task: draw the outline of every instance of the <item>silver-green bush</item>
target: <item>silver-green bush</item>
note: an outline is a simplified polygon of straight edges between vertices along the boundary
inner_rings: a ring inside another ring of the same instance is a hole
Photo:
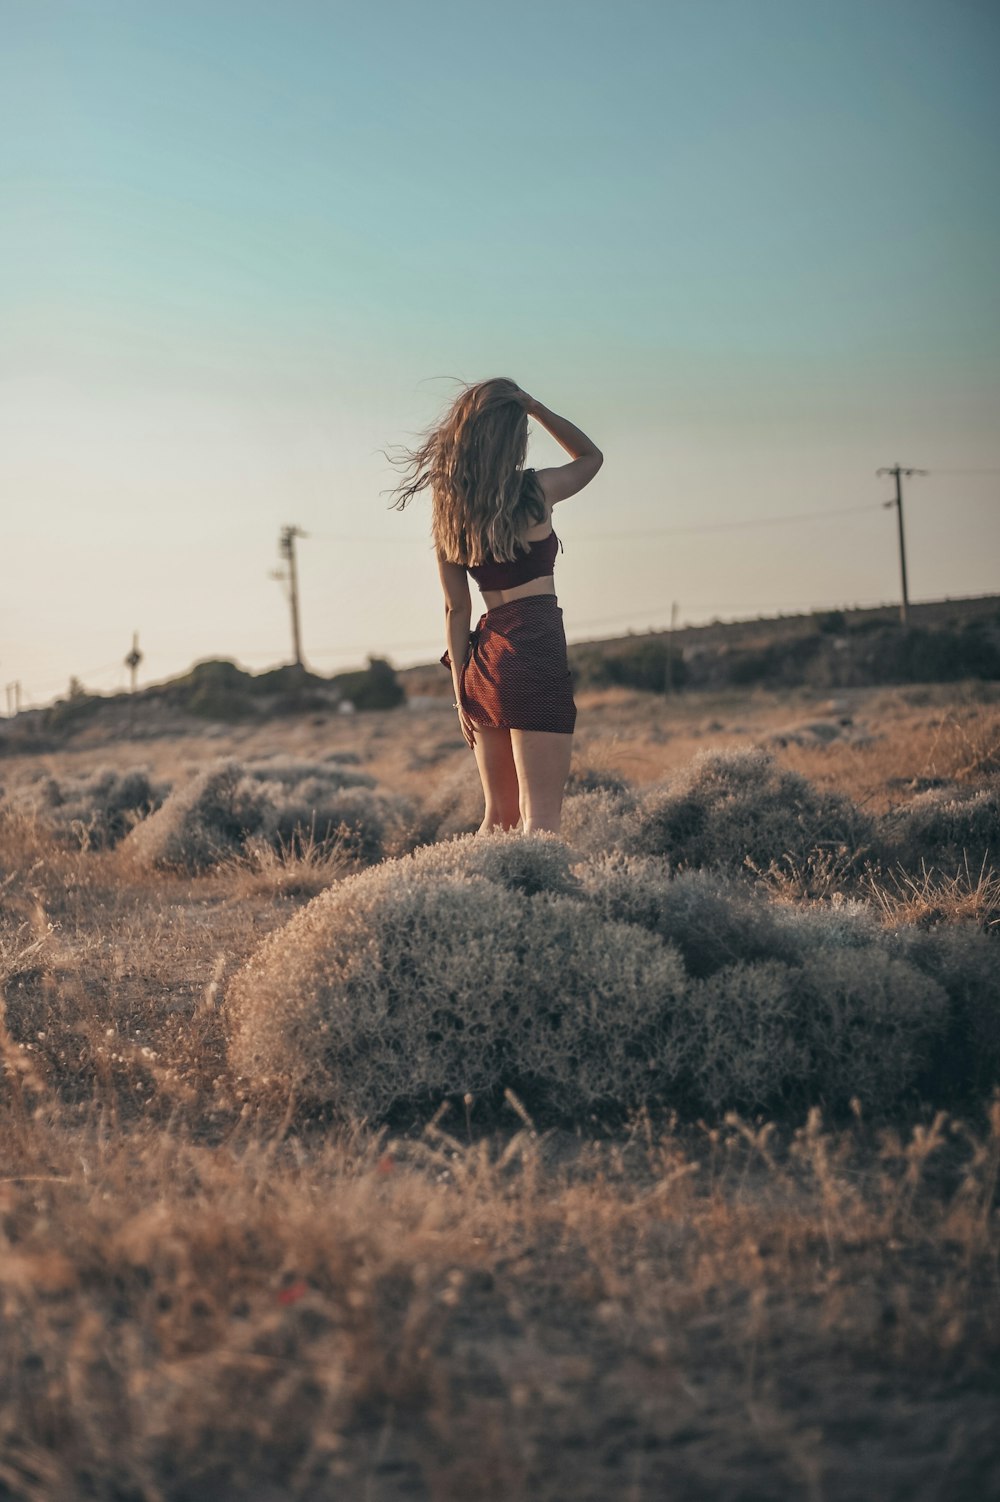
[[[532,1104],[572,1113],[601,1102],[636,1106],[649,1092],[651,1076],[666,1062],[652,1057],[660,1037],[650,1021],[686,984],[679,957],[654,937],[624,925],[594,925],[585,907],[573,899],[544,892],[532,896],[479,875],[449,874],[420,859],[402,859],[346,879],[324,892],[268,939],[235,978],[228,995],[231,1061],[238,1072],[251,1080],[276,1077],[291,1080],[307,1102],[330,1104],[340,1111],[377,1117],[400,1105],[451,1094],[495,1095],[506,1085],[529,1092]]]
[[[133,768],[123,772],[111,767],[102,767],[77,777],[47,775],[11,789],[5,800],[9,807],[34,814],[59,836],[89,848],[105,848],[116,845],[139,820],[160,806],[170,790],[170,782],[153,780],[145,768]]]
[[[444,1095],[476,1095],[482,1109],[509,1085],[535,1109],[573,1120],[592,1111],[672,1106],[687,1112],[796,1107],[818,1100],[836,1112],[854,1097],[879,1110],[918,1088],[949,1025],[949,997],[943,985],[853,903],[792,922],[783,907],[719,874],[691,871],[669,880],[657,859],[615,856],[573,864],[573,852],[559,837],[513,833],[465,837],[419,850],[330,887],[269,938],[234,978],[227,997],[231,1064],[253,1087],[266,1080],[295,1085],[302,1101],[378,1118],[402,1106],[431,1108]]]
[[[954,790],[932,789],[916,796],[910,802],[886,815],[881,822],[880,831],[892,857],[907,869],[917,871],[925,864],[955,872],[967,863],[974,876],[983,868],[996,868],[1000,862],[1000,785],[957,794]]]
[[[801,1025],[795,993],[793,968],[777,960],[767,960],[756,963],[739,961],[725,966],[705,979],[693,983],[689,1000],[689,1049],[697,1082],[697,1092],[713,1114],[736,1108],[747,1111],[774,1107],[791,1081],[804,1081],[809,1075],[810,1053]]]
[[[763,869],[786,856],[801,863],[817,850],[858,851],[872,839],[873,823],[846,796],[819,790],[801,775],[781,767],[770,753],[759,747],[700,753],[686,769],[664,786],[646,791],[633,815],[624,821],[618,847],[629,853],[668,857],[674,865],[742,869],[748,861]]]
[[[596,911],[607,918],[637,924],[677,946],[691,975],[700,979],[736,962],[794,957],[797,945],[785,933],[775,906],[726,873],[692,870],[670,877],[662,859],[611,854],[588,861],[582,872],[583,885]]]
[[[875,947],[863,948],[820,948],[805,957],[793,977],[810,1058],[809,1069],[797,1092],[800,1099],[808,1095],[836,1106],[856,1095],[868,1108],[896,1100],[915,1081],[929,1062],[933,1044],[944,1037],[948,1019],[948,997],[941,985],[912,965]]]
[[[207,769],[173,792],[160,809],[133,830],[125,847],[144,866],[200,871],[243,850],[249,840],[263,840],[277,847],[293,845],[298,838],[324,842],[336,838],[347,852],[365,864],[412,845],[415,811],[405,800],[378,792],[369,786],[343,785],[343,779],[359,776],[333,767],[321,770],[309,762],[300,768],[278,767],[274,778],[269,763],[249,769],[230,759]]]

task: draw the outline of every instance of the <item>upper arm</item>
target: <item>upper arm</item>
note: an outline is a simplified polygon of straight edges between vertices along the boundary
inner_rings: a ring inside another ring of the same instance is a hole
[[[595,477],[603,462],[603,454],[597,451],[582,456],[564,465],[537,470],[536,475],[550,507],[582,490]]]
[[[457,610],[468,608],[471,614],[471,596],[466,569],[463,565],[448,561],[438,554],[438,567],[447,607],[448,609]]]

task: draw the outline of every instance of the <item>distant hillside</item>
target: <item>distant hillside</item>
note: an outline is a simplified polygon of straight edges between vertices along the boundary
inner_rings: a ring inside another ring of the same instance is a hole
[[[282,716],[392,708],[405,702],[406,695],[391,664],[373,656],[366,667],[326,678],[291,664],[252,675],[229,660],[206,659],[178,678],[146,687],[133,694],[94,695],[80,687],[48,707],[23,711],[13,719],[0,723],[0,754],[58,746],[91,726],[139,738],[169,734],[201,722],[257,721]]]
[[[578,688],[616,684],[651,691],[703,689],[760,684],[773,687],[810,685],[823,689],[897,682],[951,681],[963,678],[1000,679],[1000,595],[948,600],[910,606],[909,629],[900,627],[898,606],[829,611],[693,626],[573,643],[568,651]],[[401,670],[399,676],[409,695],[448,695],[452,686],[444,669],[438,664]]]
[[[906,631],[899,624],[898,607],[823,612],[707,624],[576,643],[570,647],[570,662],[578,689],[616,684],[655,693],[761,685],[774,688],[808,685],[823,690],[899,682],[938,682],[965,679],[1000,680],[1000,595],[914,605]],[[258,721],[280,716],[392,708],[411,700],[451,698],[451,677],[437,661],[397,671],[385,660],[370,656],[367,667],[326,677],[290,665],[251,675],[229,660],[207,660],[175,679],[129,694],[99,695],[80,689],[44,708],[28,710],[0,724],[0,755],[59,746],[93,725],[104,735],[157,736],[187,729],[199,721]]]

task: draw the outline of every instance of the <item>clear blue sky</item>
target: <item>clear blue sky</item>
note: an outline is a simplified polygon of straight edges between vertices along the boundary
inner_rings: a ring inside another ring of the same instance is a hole
[[[660,0],[656,3],[348,4],[245,0],[0,0],[0,325],[0,499],[5,560],[0,608],[0,681],[18,678],[36,701],[61,693],[72,672],[97,689],[125,681],[121,660],[139,628],[147,681],[216,655],[260,668],[288,657],[287,606],[269,573],[282,523],[299,524],[305,656],[323,672],[384,652],[398,664],[435,658],[444,647],[441,594],[428,541],[429,502],[387,510],[396,473],[380,450],[414,441],[462,381],[507,374],[590,433],[606,453],[599,479],[558,511],[557,587],[570,639],[666,623],[676,599],[682,621],[895,598],[899,579],[889,484],[873,472],[896,461],[936,471],[907,489],[911,594],[916,599],[1000,590],[1000,475],[944,472],[1000,469],[1000,169],[1000,10],[987,1]],[[533,429],[529,464],[567,457],[545,433]],[[668,532],[789,514],[812,518],[782,525]]]

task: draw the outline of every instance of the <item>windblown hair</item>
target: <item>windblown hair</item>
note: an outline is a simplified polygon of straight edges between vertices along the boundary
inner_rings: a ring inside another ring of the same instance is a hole
[[[500,376],[466,386],[452,404],[445,417],[432,428],[419,448],[405,453],[409,477],[396,488],[397,499],[389,504],[401,511],[419,490],[432,487],[432,535],[438,553],[447,560],[476,567],[490,558],[512,562],[526,547],[523,533],[546,516],[545,499],[533,475],[526,478],[523,470],[528,438],[527,414],[517,382]]]

